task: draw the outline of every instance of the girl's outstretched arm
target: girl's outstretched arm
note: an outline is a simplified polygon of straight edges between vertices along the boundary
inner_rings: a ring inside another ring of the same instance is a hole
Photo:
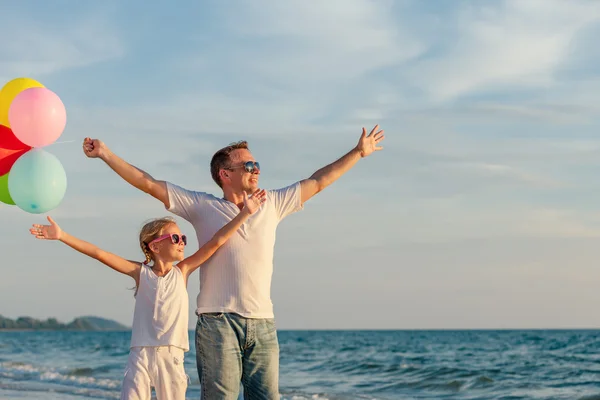
[[[57,223],[52,218],[48,216],[49,225],[34,224],[29,232],[38,239],[51,240],[59,240],[77,251],[95,259],[103,263],[116,271],[132,277],[137,283],[139,279],[140,267],[139,263],[125,259],[112,253],[105,251],[94,245],[73,236],[63,231]]]
[[[192,273],[213,255],[240,227],[248,218],[250,215],[255,213],[266,200],[266,192],[263,190],[257,190],[250,198],[244,192],[244,207],[237,216],[219,230],[211,239],[192,255],[181,261],[177,265],[185,276],[186,282],[188,277]]]

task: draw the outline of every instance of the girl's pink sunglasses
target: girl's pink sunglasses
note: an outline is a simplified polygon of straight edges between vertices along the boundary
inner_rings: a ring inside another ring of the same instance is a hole
[[[187,246],[187,239],[186,235],[170,234],[165,234],[153,240],[149,243],[148,242],[148,246],[153,243],[161,241],[167,238],[171,238],[172,245],[173,244],[178,244],[181,240],[185,246],[186,244]]]

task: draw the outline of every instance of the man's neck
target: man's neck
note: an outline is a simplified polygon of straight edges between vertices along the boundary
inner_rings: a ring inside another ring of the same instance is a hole
[[[243,209],[243,193],[242,191],[238,192],[234,192],[233,190],[229,189],[224,189],[223,193],[223,197],[224,199],[233,203],[237,205],[239,209]]]

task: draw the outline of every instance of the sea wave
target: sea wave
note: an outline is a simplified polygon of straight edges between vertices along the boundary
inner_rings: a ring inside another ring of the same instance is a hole
[[[600,371],[600,331],[311,331],[279,331],[280,351],[280,388],[283,400],[357,400],[424,399],[450,398],[460,400],[490,400],[503,398],[549,400],[600,400],[597,376]],[[129,338],[123,333],[47,332],[33,332],[15,333],[1,332],[0,340],[0,398],[3,390],[40,393],[25,399],[44,397],[41,393],[65,393],[65,399],[102,398],[118,398],[129,346]],[[191,349],[185,358],[184,367],[191,378],[187,398],[196,399],[201,395],[195,366],[194,335],[190,332]]]
[[[62,385],[72,385],[80,388],[101,389],[112,389],[120,387],[121,380],[94,377],[90,376],[94,373],[95,369],[89,368],[64,369],[43,367],[21,362],[2,362],[0,365],[0,377],[9,378],[13,380],[24,381],[37,381],[55,383],[59,383]]]

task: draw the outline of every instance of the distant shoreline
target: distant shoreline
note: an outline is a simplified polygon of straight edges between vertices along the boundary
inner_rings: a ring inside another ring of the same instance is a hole
[[[521,332],[552,331],[556,332],[565,331],[593,331],[600,332],[600,328],[595,327],[593,328],[401,328],[397,329],[385,328],[378,329],[376,328],[354,328],[350,329],[344,328],[335,329],[331,328],[284,328],[276,330],[279,332],[368,332]],[[131,328],[126,327],[121,329],[100,329],[94,330],[72,329],[54,329],[18,328],[12,329],[0,328],[0,333],[5,332],[132,332]],[[193,332],[196,328],[189,326],[188,331]]]
[[[115,321],[94,316],[85,316],[76,318],[71,322],[66,324],[58,321],[56,318],[49,318],[45,320],[40,320],[29,317],[20,317],[14,320],[0,315],[0,331],[5,332],[24,331],[130,331],[131,328]]]
[[[42,328],[38,329],[34,328],[18,328],[12,329],[0,328],[0,332],[131,332],[131,328],[117,329],[88,330],[76,329],[56,329]]]

